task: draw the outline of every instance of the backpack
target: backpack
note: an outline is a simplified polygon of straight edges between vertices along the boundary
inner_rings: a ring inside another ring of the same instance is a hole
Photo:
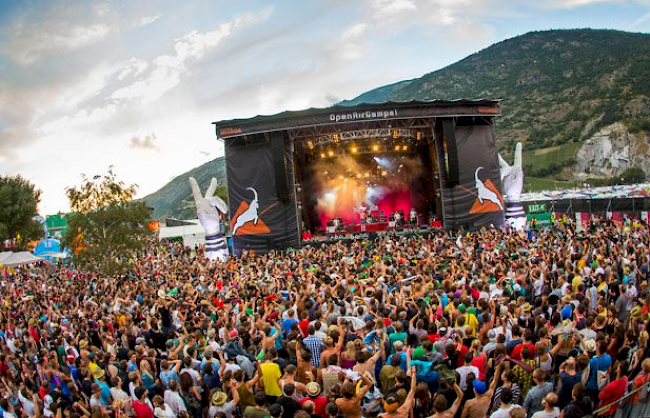
[[[455,380],[455,374],[454,370],[448,368],[446,364],[442,363],[435,366],[434,369],[438,374],[438,377],[439,381],[447,380],[448,381],[454,382]]]

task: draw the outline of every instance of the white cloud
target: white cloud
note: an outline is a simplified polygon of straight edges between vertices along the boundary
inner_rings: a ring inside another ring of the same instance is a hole
[[[224,23],[211,31],[202,33],[197,31],[192,31],[174,41],[174,54],[161,55],[152,60],[150,67],[147,63],[139,62],[139,67],[143,73],[147,66],[151,68],[150,72],[134,82],[115,91],[110,95],[111,99],[118,101],[138,100],[145,104],[151,103],[157,100],[168,91],[177,86],[188,71],[186,64],[190,61],[196,61],[202,59],[207,52],[215,47],[225,38],[242,28],[268,19],[272,9],[267,9],[258,14],[248,13],[235,17],[233,21]]]
[[[15,25],[3,34],[5,41],[0,43],[0,52],[4,53],[17,63],[24,65],[32,64],[42,57],[42,55],[75,50],[97,43],[106,37],[110,31],[110,26],[103,24],[77,25],[71,25],[66,22],[46,22],[38,27],[32,24],[22,23]]]
[[[136,58],[132,58],[128,63],[123,66],[117,77],[121,81],[129,77],[137,77],[144,73],[145,70],[149,67],[148,63],[142,60]]]
[[[136,27],[140,27],[148,25],[155,22],[160,19],[163,15],[157,14],[155,15],[145,16],[137,20],[137,21],[134,26]]]
[[[416,4],[411,0],[372,0],[371,4],[374,14],[374,18],[383,23],[390,21],[396,18],[401,14],[405,12],[413,12],[417,10]]]

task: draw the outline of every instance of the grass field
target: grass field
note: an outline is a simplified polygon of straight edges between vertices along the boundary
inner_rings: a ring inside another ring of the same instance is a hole
[[[552,190],[569,189],[580,185],[582,183],[576,182],[554,180],[545,178],[529,177],[524,177],[524,192],[536,192],[541,191]]]

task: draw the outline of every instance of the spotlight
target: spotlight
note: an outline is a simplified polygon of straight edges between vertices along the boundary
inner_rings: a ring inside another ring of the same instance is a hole
[[[333,142],[338,143],[340,138],[338,133],[336,133],[332,135],[332,138]]]
[[[357,175],[357,178],[361,178],[362,176],[361,172],[360,174],[359,172]]]
[[[351,148],[351,152],[353,153],[357,153],[358,151],[357,147],[355,146]]]
[[[379,151],[379,145],[376,144],[372,146],[372,150],[376,152]]]
[[[329,150],[328,153],[328,154],[330,157],[334,156],[334,152],[333,150]]]
[[[386,176],[387,175],[387,171],[382,171],[382,176]]]
[[[325,158],[326,156],[326,154],[324,153],[322,153],[320,154],[321,158]]]
[[[422,133],[421,131],[417,131],[416,134],[416,140],[419,141],[420,141],[422,137]]]
[[[314,144],[312,140],[308,140],[307,143],[308,148],[311,150],[315,149],[314,148]]]
[[[408,150],[408,146],[406,145],[405,144],[402,148],[403,151],[407,151]]]
[[[343,175],[339,175],[339,179],[342,180],[344,179],[344,176]]]
[[[370,175],[370,173],[366,172],[365,175],[365,176],[367,179]]]
[[[392,137],[393,139],[397,139],[399,135],[399,134],[398,130],[392,130]]]
[[[400,146],[398,145],[395,146],[395,151],[399,151],[400,150]]]

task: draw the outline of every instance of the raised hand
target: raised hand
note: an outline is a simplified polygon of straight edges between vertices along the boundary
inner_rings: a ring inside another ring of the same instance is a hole
[[[204,228],[207,236],[213,236],[222,232],[220,226],[220,214],[224,214],[229,211],[225,202],[214,194],[218,185],[216,178],[212,178],[211,183],[204,196],[201,194],[196,178],[190,177],[189,181],[192,191],[199,220]]]
[[[522,164],[522,146],[521,142],[516,143],[514,162],[512,166],[507,163],[499,153],[499,160],[500,172],[503,186],[505,202],[515,202],[520,200],[521,194],[523,187],[523,182],[524,176]]]

